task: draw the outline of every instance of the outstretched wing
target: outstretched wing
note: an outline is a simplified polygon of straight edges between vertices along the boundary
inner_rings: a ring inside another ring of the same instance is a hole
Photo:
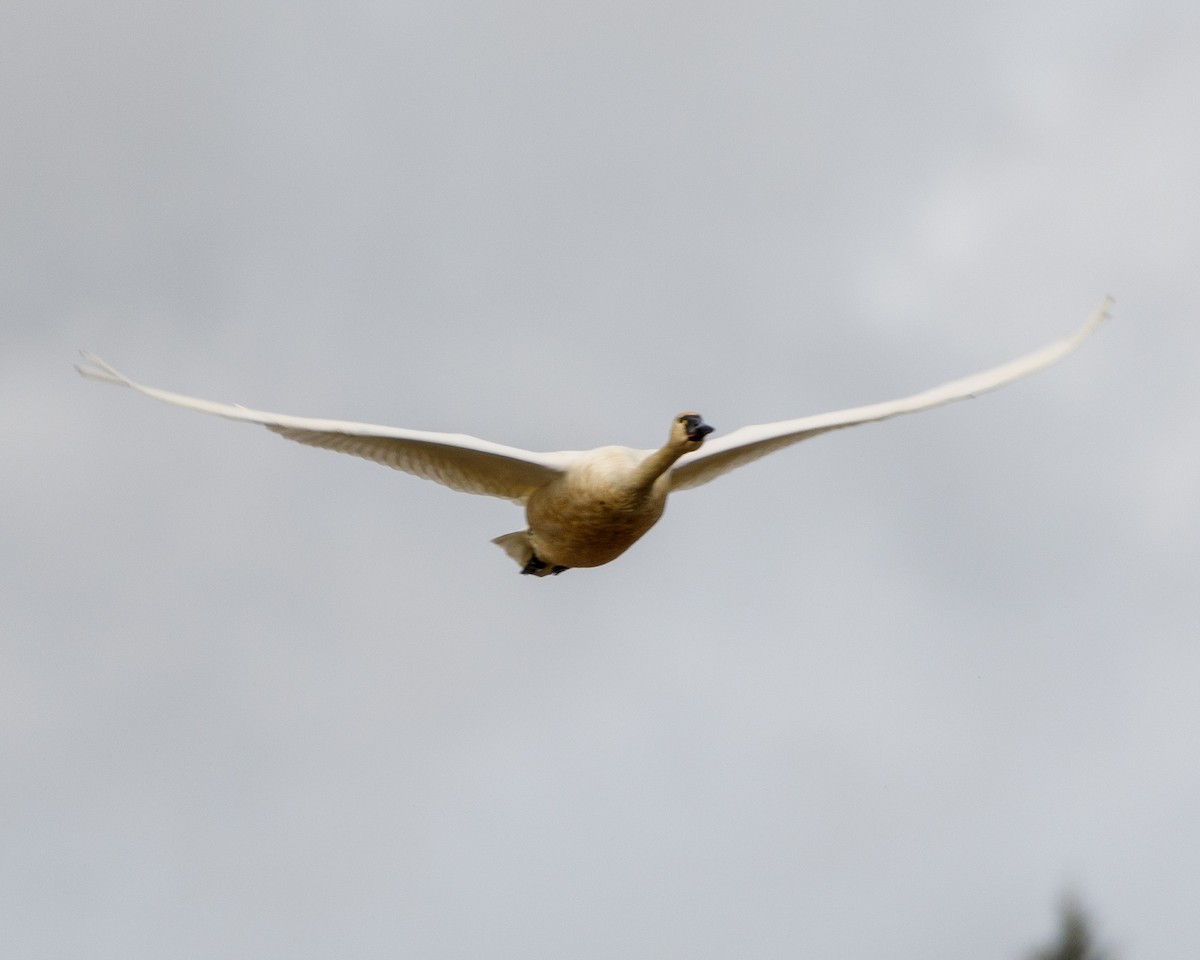
[[[677,460],[670,474],[672,490],[693,488],[775,451],[826,432],[924,410],[993,390],[1054,364],[1075,350],[1106,319],[1113,300],[1107,297],[1098,309],[1078,331],[1023,357],[993,368],[901,399],[786,421],[745,427],[705,444],[702,449]]]
[[[247,409],[239,405],[216,403],[137,384],[94,355],[83,353],[86,362],[76,368],[86,378],[128,387],[162,402],[235,420],[259,424],[291,440],[368,459],[463,492],[494,496],[520,502],[562,473],[568,458],[565,454],[537,453],[497,444],[461,434],[438,433],[342,421],[304,418]]]

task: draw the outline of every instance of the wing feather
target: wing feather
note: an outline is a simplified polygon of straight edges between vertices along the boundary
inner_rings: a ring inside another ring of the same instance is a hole
[[[1113,299],[1107,298],[1084,325],[1072,334],[1013,361],[942,385],[905,398],[787,421],[743,427],[723,437],[705,443],[701,450],[683,457],[673,467],[670,475],[673,490],[689,489],[706,483],[721,475],[785,447],[824,433],[860,424],[924,410],[991,391],[1050,366],[1067,356],[1082,344],[1108,316]]]
[[[437,433],[345,421],[304,418],[249,409],[239,405],[218,403],[145,386],[128,378],[94,355],[84,352],[85,363],[76,367],[87,378],[127,387],[162,402],[234,420],[259,424],[290,440],[356,456],[462,491],[523,502],[534,490],[561,475],[570,457],[560,453],[537,453],[490,442],[462,434]]]

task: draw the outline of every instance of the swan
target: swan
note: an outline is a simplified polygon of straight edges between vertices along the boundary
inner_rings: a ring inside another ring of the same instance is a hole
[[[84,362],[76,368],[84,377],[125,387],[166,403],[235,420],[259,424],[290,440],[361,457],[465,492],[504,498],[525,505],[528,527],[493,539],[520,567],[522,575],[552,576],[574,567],[596,567],[616,559],[646,533],[662,516],[669,493],[696,487],[773,452],[819,434],[931,408],[993,390],[1052,365],[1078,348],[1107,317],[1113,299],[1107,298],[1078,331],[1006,364],[900,399],[769,424],[747,426],[710,441],[713,430],[696,411],[680,413],[672,420],[666,444],[654,451],[610,445],[587,451],[533,452],[462,435],[276,414],[181,395],[136,383],[93,354],[82,351]]]

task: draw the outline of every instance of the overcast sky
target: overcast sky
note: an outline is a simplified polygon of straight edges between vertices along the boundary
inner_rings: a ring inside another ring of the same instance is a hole
[[[0,577],[0,942],[17,958],[355,958],[1015,960],[1052,937],[1057,899],[1075,890],[1123,960],[1195,960],[1200,892],[1200,8],[1191,0],[952,3],[502,3],[8,0],[0,11]],[[1107,292],[1118,298],[1114,320],[1060,366],[976,401],[815,439],[673,500],[663,522],[616,564],[545,579],[526,577],[488,539],[524,525],[518,509],[78,379],[70,365],[83,347],[149,384],[269,410],[461,432],[539,450],[658,445],[677,411],[697,408],[719,431],[900,396],[1014,357],[1073,330]]]

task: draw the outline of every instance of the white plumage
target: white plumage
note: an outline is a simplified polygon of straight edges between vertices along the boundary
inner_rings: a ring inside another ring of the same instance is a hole
[[[609,562],[638,540],[659,519],[669,492],[693,488],[774,451],[825,432],[923,410],[990,391],[1052,365],[1075,350],[1106,319],[1112,300],[1108,298],[1077,332],[1010,362],[905,398],[781,422],[745,427],[706,443],[710,429],[692,412],[675,417],[667,443],[657,451],[605,446],[591,451],[533,452],[467,436],[277,414],[185,396],[136,383],[90,353],[77,368],[84,377],[124,386],[169,404],[264,426],[291,440],[362,457],[464,492],[502,497],[525,505],[529,528],[495,539],[521,566],[523,573],[542,575]]]

